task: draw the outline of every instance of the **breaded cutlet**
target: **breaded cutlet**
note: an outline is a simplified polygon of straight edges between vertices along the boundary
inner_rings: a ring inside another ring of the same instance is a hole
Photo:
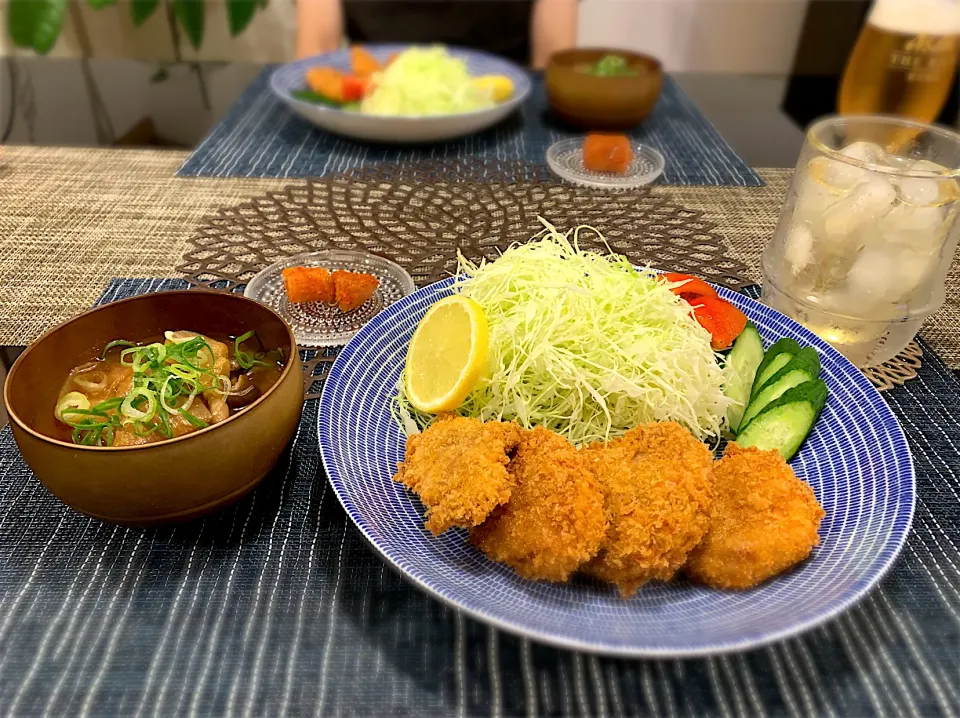
[[[700,542],[708,527],[713,481],[711,452],[686,429],[673,421],[637,426],[618,440],[585,448],[582,452],[599,480],[610,525],[599,555],[583,568],[584,572],[617,586],[625,598],[649,580],[669,581],[684,564],[688,553]]]
[[[724,589],[747,589],[759,584],[804,560],[819,542],[818,528],[825,514],[810,486],[797,477],[778,451],[742,448],[731,442],[727,447],[723,458],[714,464],[715,498],[709,529],[701,543],[691,552],[685,571],[693,579],[712,587]]]
[[[509,500],[516,481],[507,470],[509,454],[520,440],[522,429],[512,422],[488,422],[452,415],[443,415],[421,434],[410,436],[407,441],[405,459],[398,467],[394,480],[402,483],[416,493],[427,508],[426,527],[436,535],[454,527],[470,528],[483,522],[495,508]]]
[[[488,519],[470,531],[471,542],[493,560],[510,565],[523,579],[564,581],[582,564],[595,556],[606,533],[607,524],[602,495],[595,477],[584,459],[566,439],[544,428],[537,428],[524,434],[507,469],[516,483],[509,501],[495,510]]]

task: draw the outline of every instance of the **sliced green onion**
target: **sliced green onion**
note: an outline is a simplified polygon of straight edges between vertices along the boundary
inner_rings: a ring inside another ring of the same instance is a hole
[[[256,358],[256,355],[252,354],[241,349],[242,343],[251,337],[255,336],[255,332],[251,330],[241,335],[235,339],[235,350],[234,354],[238,364],[246,371],[258,365],[267,366],[267,363]]]
[[[140,345],[124,340],[111,341],[104,349],[103,356],[112,349],[120,347],[119,362],[132,370],[131,388],[124,396],[102,401],[91,408],[89,399],[82,392],[71,392],[60,399],[55,410],[58,419],[73,429],[72,436],[74,443],[90,446],[112,445],[121,426],[129,427],[137,437],[148,437],[157,433],[168,439],[175,435],[169,419],[173,415],[179,415],[197,430],[210,425],[189,411],[198,394],[210,392],[207,396],[225,397],[231,393],[230,376],[216,373],[217,355],[209,341],[201,335],[191,334],[185,338],[175,337],[173,332],[164,332],[166,341]],[[240,344],[255,334],[249,331],[236,340],[235,347],[238,351],[238,362],[245,370],[263,362],[255,355],[240,350]],[[106,384],[106,373],[101,371],[104,380],[95,382],[79,377],[80,386],[86,382],[91,390],[101,390]],[[85,371],[96,369],[97,364],[91,364]],[[99,374],[91,374],[91,378],[99,378]]]
[[[119,346],[130,347],[134,347],[137,345],[135,343],[125,340],[115,340],[108,343],[101,354],[101,358],[105,358],[107,354],[111,349]]]
[[[119,409],[123,401],[123,396],[103,401],[93,406],[93,411],[104,412]]]
[[[74,409],[88,410],[90,407],[89,399],[83,394],[79,392],[67,392],[58,402],[54,412],[57,419],[63,421],[62,416],[65,410]]]
[[[156,393],[146,388],[139,387],[131,390],[126,396],[120,408],[120,412],[125,416],[134,421],[144,422],[148,421],[155,415],[157,406]],[[134,405],[136,400],[141,397],[147,401],[147,410],[138,410]]]
[[[179,409],[179,414],[191,424],[194,428],[201,429],[209,426],[207,423],[185,410]]]

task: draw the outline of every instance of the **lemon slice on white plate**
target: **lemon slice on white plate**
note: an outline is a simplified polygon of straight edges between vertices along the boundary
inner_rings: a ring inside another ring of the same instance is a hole
[[[488,325],[484,311],[478,303],[466,297],[455,295],[441,300],[431,307],[421,320],[411,340],[406,358],[405,389],[407,397],[416,408],[427,413],[438,413],[455,409],[464,401],[482,376],[486,365],[488,346]]]

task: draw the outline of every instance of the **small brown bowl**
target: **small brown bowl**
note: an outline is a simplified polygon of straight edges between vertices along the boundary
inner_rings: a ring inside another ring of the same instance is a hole
[[[593,48],[566,50],[555,54],[549,60],[545,75],[548,100],[555,113],[567,123],[589,130],[624,130],[634,127],[650,115],[661,92],[663,80],[662,66],[658,60],[642,54],[621,50]],[[605,56],[610,54],[622,56],[636,75],[620,77],[600,77],[584,72],[581,68],[595,63]]]
[[[75,317],[38,338],[17,360],[6,379],[4,397],[13,432],[23,457],[38,478],[55,496],[76,510],[106,521],[140,526],[193,519],[231,504],[250,492],[269,471],[293,436],[303,407],[303,388],[300,361],[292,331],[274,311],[239,295],[193,290],[148,294],[112,303]],[[62,383],[72,368],[93,357],[110,341],[121,338],[140,342],[177,328],[213,334],[237,335],[253,329],[267,350],[282,349],[288,361],[277,383],[246,409],[213,426],[171,440],[139,446],[117,447],[85,447],[51,438],[55,424],[53,413]]]

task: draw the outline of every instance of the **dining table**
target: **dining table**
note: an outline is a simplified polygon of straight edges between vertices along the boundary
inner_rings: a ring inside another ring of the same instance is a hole
[[[308,399],[295,439],[267,480],[240,503],[203,520],[157,528],[114,526],[69,510],[38,482],[20,456],[8,425],[0,431],[0,712],[4,715],[408,715],[900,716],[960,715],[960,269],[954,260],[943,307],[922,327],[907,371],[894,376],[882,393],[908,438],[916,471],[917,499],[911,532],[894,566],[856,606],[803,634],[747,651],[694,658],[616,658],[553,647],[486,625],[425,594],[382,561],[341,509],[324,474],[317,439],[318,404]],[[560,185],[542,172],[542,146],[554,136],[537,130],[541,109],[532,104],[513,125],[461,143],[399,150],[368,147],[321,135],[266,96],[266,72],[195,151],[29,146],[0,146],[0,339],[9,359],[51,327],[96,305],[136,294],[204,284],[242,290],[244,273],[217,270],[212,255],[260,230],[279,248],[296,248],[288,221],[298,197],[354,187],[412,193],[410,166],[448,160],[473,192],[488,182],[508,194],[519,185]],[[673,172],[635,197],[695,225],[741,279],[737,287],[757,297],[762,250],[775,230],[792,169],[749,167],[676,86],[668,91],[648,140],[660,145]],[[459,181],[447,167],[427,173],[441,197]],[[536,170],[517,179],[488,175],[492,162]],[[339,206],[333,199],[323,209],[344,234],[353,231],[335,216]]]

